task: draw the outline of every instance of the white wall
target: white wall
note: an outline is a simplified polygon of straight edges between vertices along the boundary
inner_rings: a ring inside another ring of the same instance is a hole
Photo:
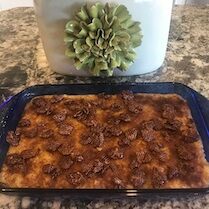
[[[3,10],[9,9],[14,7],[27,6],[25,7],[32,6],[33,6],[33,0],[0,0],[0,9]]]
[[[178,4],[185,4],[185,1],[187,0],[176,0],[175,3]]]
[[[184,3],[189,4],[209,4],[209,0],[176,0],[176,4],[186,4]]]
[[[25,6],[33,6],[33,0],[0,0],[0,10],[4,10],[9,9],[14,7]],[[191,3],[196,4],[209,4],[209,0],[175,0],[175,3],[178,4],[183,4],[187,3],[187,4]],[[58,1],[60,0],[56,0]]]

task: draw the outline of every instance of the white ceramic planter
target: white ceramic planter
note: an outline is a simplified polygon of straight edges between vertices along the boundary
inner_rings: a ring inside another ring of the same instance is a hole
[[[135,49],[137,53],[137,58],[132,66],[125,73],[115,69],[114,75],[137,75],[151,72],[159,68],[164,61],[168,38],[173,0],[98,0],[97,2],[107,3],[105,2],[121,4],[126,6],[131,14],[134,21],[140,21],[142,30],[143,38],[141,46]],[[89,75],[86,71],[76,70],[71,61],[65,55],[64,32],[66,22],[72,17],[80,6],[86,2],[95,2],[92,0],[34,0],[34,4],[36,13],[41,36],[47,58],[52,69],[57,72],[62,74],[79,75],[84,76]]]

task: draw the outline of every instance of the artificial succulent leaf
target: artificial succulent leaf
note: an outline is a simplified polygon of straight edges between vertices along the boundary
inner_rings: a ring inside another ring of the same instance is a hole
[[[128,51],[125,55],[125,58],[131,61],[135,59],[136,58],[136,54],[134,50],[132,50]]]
[[[124,58],[120,60],[122,61],[121,62],[120,67],[123,71],[127,70],[130,64],[130,61]]]
[[[112,69],[117,68],[119,65],[118,60],[114,59],[111,59],[110,64]]]
[[[75,58],[76,57],[76,53],[72,50],[68,49],[65,51],[65,55],[70,58]]]
[[[78,17],[83,21],[87,21],[89,18],[88,14],[86,10],[87,9],[87,5],[85,5],[81,7],[81,9],[77,14]]]
[[[73,43],[73,45],[74,49],[78,48],[82,48],[81,47],[84,42],[82,39],[76,39]]]
[[[109,43],[110,47],[114,46],[115,38],[115,33],[113,33],[111,38],[109,39]]]
[[[102,24],[100,20],[97,18],[95,18],[91,21],[93,22],[88,25],[88,29],[91,31],[95,31],[102,28]]]
[[[86,59],[86,64],[90,70],[91,69],[94,67],[94,62],[95,58],[93,57],[89,57],[87,61]]]
[[[128,30],[130,34],[139,33],[140,29],[139,24],[139,22],[134,22],[128,29]]]
[[[97,38],[96,37],[97,32],[89,31],[89,38],[93,39]]]
[[[96,6],[94,4],[93,6],[89,8],[89,13],[90,17],[97,18],[98,18],[98,10]]]
[[[103,71],[104,70],[108,70],[108,65],[106,61],[98,58],[95,60],[93,71],[93,74],[99,76],[101,69]]]
[[[113,56],[112,53],[113,51],[114,53],[114,47],[110,47],[108,46],[105,51],[106,54],[109,55]]]
[[[104,41],[105,40],[101,37],[100,36],[96,43],[98,47],[98,48],[103,49],[103,46],[102,48]]]
[[[67,43],[72,43],[75,39],[74,35],[70,36],[66,36],[64,39],[64,42]]]
[[[102,49],[106,49],[107,48],[109,43],[107,42],[109,41],[105,40],[104,41],[102,44]]]
[[[117,16],[120,21],[121,22],[122,22],[127,19],[127,18],[129,15],[129,13],[127,9],[124,5],[120,5],[116,7],[114,11],[114,15]]]
[[[114,34],[118,37],[116,38],[120,38],[121,41],[129,41],[131,37],[130,36],[128,32],[124,30],[122,30],[117,32]]]
[[[91,47],[89,45],[85,44],[84,44],[81,46],[84,51],[89,52],[91,51]]]
[[[87,36],[87,32],[83,27],[78,34],[78,38],[86,37]]]
[[[122,29],[122,28],[119,21],[117,17],[114,17],[113,23],[111,27],[114,33],[115,32],[116,32]]]
[[[120,24],[122,28],[127,28],[132,27],[130,26],[134,23],[133,22],[131,18],[127,18],[126,20],[121,23]]]
[[[79,54],[79,60],[85,64],[85,62],[84,61],[91,55],[87,52],[82,52],[84,53]]]
[[[97,76],[106,72],[107,75],[112,75],[115,68],[119,68],[123,70],[127,69],[129,65],[133,62],[136,57],[136,54],[133,49],[141,44],[142,35],[141,34],[141,30],[138,22],[133,21],[127,9],[124,5],[113,5],[97,3],[90,6],[84,5],[77,14],[74,19],[69,21],[66,25],[65,31],[66,35],[65,42],[68,49],[65,55],[74,60],[75,66],[78,69],[88,69],[92,74]]]
[[[117,17],[113,16],[114,17],[110,17],[106,14],[104,17],[105,29],[111,28],[111,27],[113,24],[115,19],[117,19]]]
[[[140,35],[133,35],[131,41],[131,45],[134,49],[135,48],[141,45],[142,41],[142,37],[144,37],[142,35],[138,36]]]
[[[125,23],[129,21],[133,19],[131,19],[131,15],[127,15],[129,16],[125,16],[127,17],[123,19],[123,21],[120,20],[120,24],[122,28],[129,28],[124,24],[127,24]],[[134,21],[132,21],[132,22],[133,22]],[[131,26],[131,23],[130,24]],[[130,27],[130,26],[129,25],[129,27]]]
[[[121,58],[120,53],[117,52],[115,58],[116,62],[118,63],[118,67],[120,67],[121,63]]]
[[[77,70],[81,70],[84,66],[86,64],[82,62],[78,59],[74,59],[74,64]]]
[[[109,38],[112,31],[112,29],[110,28],[105,31],[104,32],[104,37],[103,38],[107,40]]]
[[[101,20],[101,18],[104,14],[104,6],[106,5],[103,4],[98,2],[98,3],[95,4],[98,10],[98,18],[100,18]]]
[[[100,51],[98,47],[96,46],[96,42],[95,44],[92,48],[91,51],[94,56],[95,57],[99,57],[100,55]]]
[[[86,39],[86,43],[91,49],[93,47],[94,43],[94,41],[88,36]]]
[[[65,31],[69,33],[73,33],[77,31],[79,27],[79,25],[77,21],[73,20],[72,20],[68,22],[67,23],[65,29]]]
[[[121,47],[118,45],[114,45],[114,50],[121,51],[122,51]]]
[[[75,52],[78,57],[79,55],[80,54],[85,52],[83,48],[81,47],[79,48],[75,48]],[[79,56],[79,58],[80,58],[80,57]]]
[[[109,3],[106,3],[104,7],[104,10],[106,14],[110,14],[110,7]]]
[[[107,70],[108,76],[112,76],[113,74],[113,69],[109,69]]]
[[[98,18],[100,13],[99,12],[103,9],[103,5],[100,3],[96,3],[96,4],[90,7],[88,12],[91,17],[94,18]]]

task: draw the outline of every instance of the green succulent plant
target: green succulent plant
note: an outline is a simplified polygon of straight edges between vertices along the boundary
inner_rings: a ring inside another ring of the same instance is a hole
[[[65,29],[65,42],[67,47],[65,55],[74,60],[74,64],[77,70],[84,69],[89,70],[93,75],[97,76],[101,75],[101,72],[105,72],[108,76],[112,75],[115,68],[118,68],[123,71],[127,70],[131,63],[133,63],[136,55],[134,48],[140,46],[142,39],[140,24],[140,22],[133,21],[132,18],[127,9],[124,5],[113,5],[97,3],[90,6],[86,4],[82,6],[79,12],[75,15],[73,19],[67,22]]]

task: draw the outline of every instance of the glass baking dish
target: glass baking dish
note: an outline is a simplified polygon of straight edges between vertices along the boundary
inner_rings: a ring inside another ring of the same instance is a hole
[[[6,135],[9,130],[15,130],[16,127],[26,104],[35,96],[46,95],[63,94],[76,95],[95,94],[103,92],[110,94],[120,93],[123,90],[130,90],[136,93],[172,94],[174,93],[179,95],[187,101],[195,123],[203,144],[205,155],[208,162],[209,160],[209,105],[209,101],[201,95],[192,89],[182,84],[166,82],[164,83],[131,83],[109,84],[74,84],[52,85],[40,85],[29,87],[11,98],[0,106],[0,167],[2,166],[8,150],[9,146],[5,139]],[[72,198],[86,199],[104,198],[125,198],[141,197],[145,198],[150,197],[164,197],[188,195],[196,195],[209,192],[209,188],[181,189],[125,189],[58,189],[24,188],[8,188],[4,185],[0,185],[0,190],[2,193],[19,195],[36,196],[66,196]]]

